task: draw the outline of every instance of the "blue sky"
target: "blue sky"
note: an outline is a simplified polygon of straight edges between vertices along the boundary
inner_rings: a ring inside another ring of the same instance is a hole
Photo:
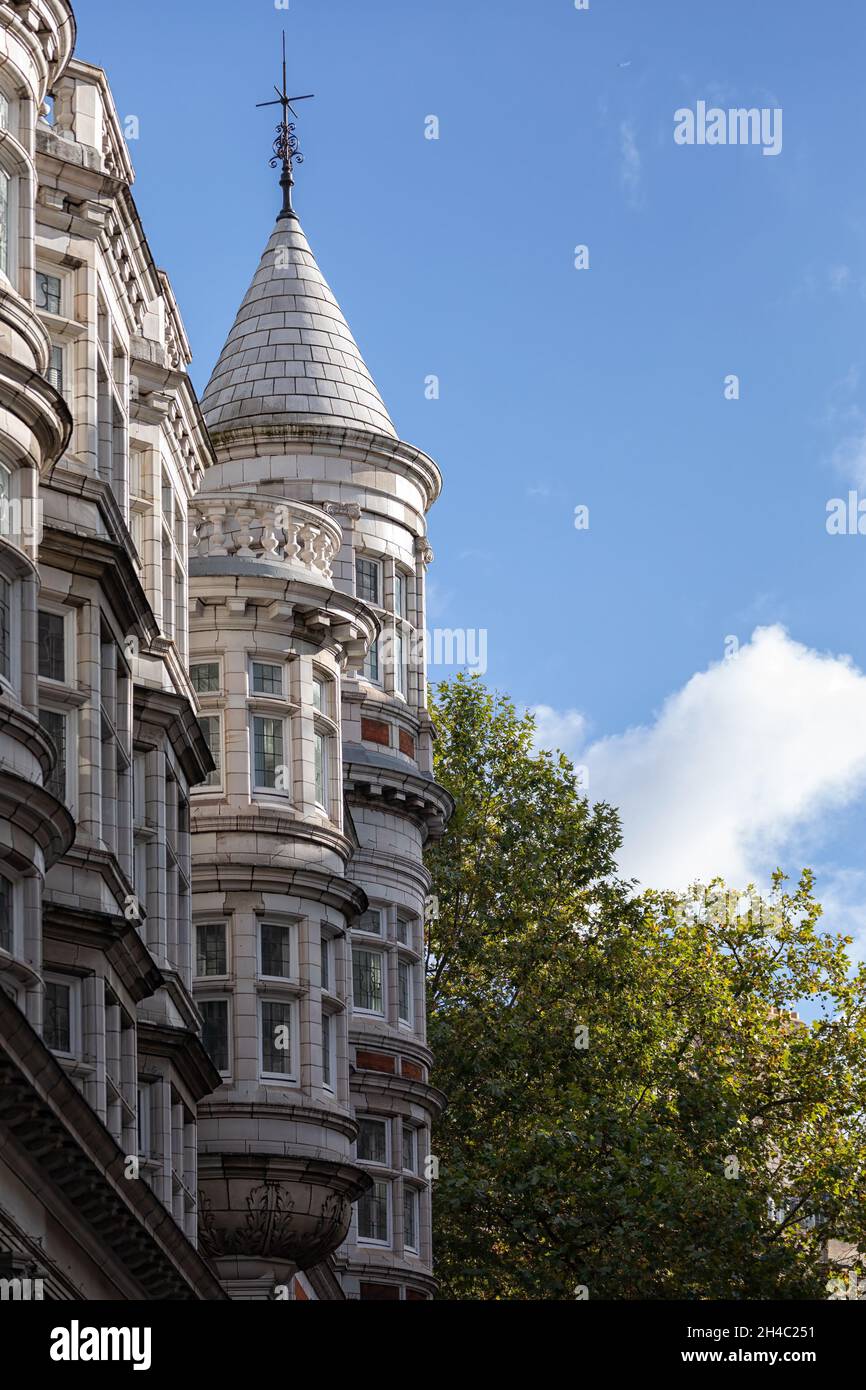
[[[725,0],[595,0],[582,12],[569,0],[314,0],[178,3],[78,0],[79,56],[107,68],[121,117],[138,116],[136,196],[156,259],[170,273],[195,351],[194,380],[203,388],[271,229],[279,194],[268,161],[274,111],[256,111],[277,77],[280,28],[288,28],[292,89],[317,95],[303,107],[296,205],[325,275],[329,278],[401,434],[438,458],[447,487],[430,520],[435,551],[431,619],[438,626],[488,630],[488,680],[541,713],[542,730],[590,768],[591,791],[624,807],[627,870],[667,883],[718,870],[737,879],[812,862],[839,922],[858,930],[866,902],[866,629],[863,618],[866,537],[827,535],[827,500],[866,486],[866,25],[851,0]],[[783,151],[772,159],[753,147],[680,147],[673,141],[674,111],[697,104],[783,109]],[[740,376],[740,400],[725,400],[726,375]],[[575,506],[590,507],[589,531],[574,529]],[[590,269],[574,269],[575,245],[589,246]],[[428,115],[440,118],[439,141],[423,138]],[[430,374],[441,378],[440,399],[424,398]],[[742,644],[738,659],[724,662],[729,636]]]

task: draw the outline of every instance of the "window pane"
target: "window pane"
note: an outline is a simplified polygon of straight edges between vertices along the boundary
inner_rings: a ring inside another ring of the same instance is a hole
[[[354,1004],[356,1008],[379,1014],[384,1014],[383,965],[383,956],[379,953],[356,949],[353,952],[353,988]]]
[[[397,917],[397,939],[400,944],[407,945],[411,945],[411,920],[401,917]]]
[[[254,718],[255,783],[258,788],[277,789],[278,770],[284,767],[283,734],[283,721],[264,718]],[[285,786],[281,785],[279,790],[287,790]]]
[[[321,940],[321,986],[323,990],[330,991],[331,985],[330,958],[330,941],[323,937]]]
[[[404,1245],[413,1251],[418,1249],[418,1197],[417,1192],[404,1188]]]
[[[378,638],[371,646],[363,666],[363,673],[366,679],[371,681],[378,682],[380,675],[379,650]]]
[[[66,985],[50,981],[45,986],[43,1025],[43,1035],[46,1045],[53,1050],[68,1053],[72,1051],[71,1026],[71,987]]]
[[[399,1017],[403,1022],[412,1022],[412,997],[413,975],[412,965],[404,961],[400,961],[398,968],[398,1007]]]
[[[331,1016],[323,1013],[322,1022],[323,1074],[323,1084],[328,1087],[332,1086],[332,1040],[333,1020]]]
[[[204,785],[210,787],[220,787],[222,780],[221,753],[221,722],[218,716],[208,716],[200,718],[199,722],[207,745],[216,765],[215,771],[209,774]]]
[[[372,1190],[364,1195],[358,1203],[358,1224],[360,1239],[388,1242],[388,1185],[383,1182],[376,1182]]]
[[[47,381],[62,395],[64,388],[64,355],[62,347],[51,345]]]
[[[219,663],[197,663],[191,667],[192,685],[197,694],[203,694],[218,693],[220,689],[220,668]]]
[[[66,679],[65,664],[65,622],[63,616],[53,613],[40,611],[38,617],[39,677],[62,682]]]
[[[66,801],[67,789],[66,764],[66,716],[58,712],[42,709],[39,713],[40,724],[52,739],[57,749],[58,755],[57,762],[46,785],[48,789],[62,802]]]
[[[404,1123],[402,1131],[402,1165],[404,1170],[414,1173],[416,1172],[416,1131]]]
[[[315,738],[315,799],[318,805],[326,808],[327,802],[327,743],[326,736],[320,733],[316,733]]]
[[[386,1122],[378,1119],[361,1118],[359,1122],[359,1133],[357,1143],[357,1156],[359,1160],[383,1165],[387,1164],[387,1129]]]
[[[370,909],[362,914],[359,920],[358,930],[377,935],[381,935],[382,914],[379,909]]]
[[[203,1044],[219,1071],[229,1072],[228,1023],[228,1000],[203,1001],[200,1006],[203,1018]]]
[[[283,672],[280,666],[253,662],[253,693],[258,694],[279,696],[283,695]]]
[[[394,603],[394,610],[397,616],[405,618],[406,581],[404,576],[398,571],[395,576]]]
[[[364,601],[378,605],[380,601],[380,570],[377,562],[359,558],[356,563],[357,596]]]
[[[226,928],[224,924],[209,924],[197,926],[197,963],[196,972],[198,976],[224,976],[227,972]]]
[[[10,583],[0,575],[0,672],[6,679],[10,679],[11,665],[10,632]],[[9,494],[4,494],[4,498]]]
[[[0,93],[0,129],[7,131],[10,129],[9,119],[10,113],[9,101],[4,93]]]
[[[292,1004],[274,1001],[263,1001],[261,1007],[262,1029],[262,1070],[266,1073],[278,1075],[291,1075],[292,1069],[291,1042],[291,1028]]]
[[[326,713],[325,686],[323,681],[316,678],[313,682],[313,704],[315,709],[322,713]]]
[[[0,875],[0,948],[12,954],[13,950],[13,884],[4,876]]]
[[[283,925],[261,924],[261,969],[264,976],[284,978],[291,978],[291,957],[290,952],[291,928]]]
[[[0,168],[0,270],[8,276],[10,271],[9,258],[9,216],[10,212],[9,203],[10,182],[9,177],[4,170]]]
[[[41,272],[36,273],[36,296],[35,305],[37,309],[59,315],[61,311],[61,281],[59,277]]]
[[[396,692],[405,696],[406,692],[406,676],[404,654],[404,640],[401,632],[396,629],[394,637],[394,658],[395,664],[394,675]]]

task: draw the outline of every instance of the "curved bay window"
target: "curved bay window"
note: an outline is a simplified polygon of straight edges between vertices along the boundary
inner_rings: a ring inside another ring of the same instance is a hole
[[[356,556],[356,595],[376,611],[382,623],[383,633],[371,646],[362,669],[362,675],[370,683],[407,702],[415,698],[410,679],[414,645],[413,615],[411,598],[413,574],[390,557],[378,558],[360,554]]]

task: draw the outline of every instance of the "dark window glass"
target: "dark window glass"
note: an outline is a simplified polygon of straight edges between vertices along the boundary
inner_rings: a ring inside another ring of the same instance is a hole
[[[43,1035],[46,1045],[53,1050],[66,1053],[71,1052],[72,1043],[71,1032],[71,987],[54,981],[46,982],[43,1012]]]
[[[261,959],[262,975],[289,979],[291,972],[290,945],[291,941],[291,929],[287,926],[264,923],[261,927]]]
[[[359,558],[356,562],[357,595],[361,600],[378,605],[380,601],[380,573],[378,564],[372,561]]]
[[[193,689],[199,694],[219,693],[220,687],[220,668],[219,663],[202,663],[191,666],[191,674]]]
[[[228,1026],[228,1001],[204,1001],[200,1005],[203,1018],[203,1044],[219,1071],[224,1072],[229,1070]]]
[[[226,927],[222,924],[208,924],[197,926],[197,975],[201,977],[226,975],[227,971]]]
[[[60,682],[65,681],[65,624],[63,616],[55,613],[40,611],[38,617],[39,677]]]
[[[61,802],[65,802],[67,793],[66,760],[66,716],[62,713],[42,709],[39,714],[40,724],[53,741],[57,749],[58,755],[56,764],[47,783],[47,787]]]
[[[0,874],[0,948],[12,954],[13,949],[13,884]]]
[[[277,1001],[263,1001],[261,1006],[262,1028],[262,1072],[279,1076],[292,1074],[291,1030],[292,1005]]]

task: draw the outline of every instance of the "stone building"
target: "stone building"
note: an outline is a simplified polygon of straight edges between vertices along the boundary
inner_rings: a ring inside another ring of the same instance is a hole
[[[74,58],[75,20],[67,0],[0,1],[0,1263],[4,1272],[42,1278],[46,1297],[61,1299],[428,1299],[434,1290],[430,1228],[431,1127],[443,1099],[430,1081],[423,983],[424,920],[431,887],[421,858],[427,837],[441,833],[451,806],[434,781],[423,655],[426,515],[441,487],[434,463],[400,439],[291,207],[294,136],[283,127],[283,209],[199,407],[188,374],[191,352],[167,276],[155,265],[132,198],[133,171],[104,72]]]

